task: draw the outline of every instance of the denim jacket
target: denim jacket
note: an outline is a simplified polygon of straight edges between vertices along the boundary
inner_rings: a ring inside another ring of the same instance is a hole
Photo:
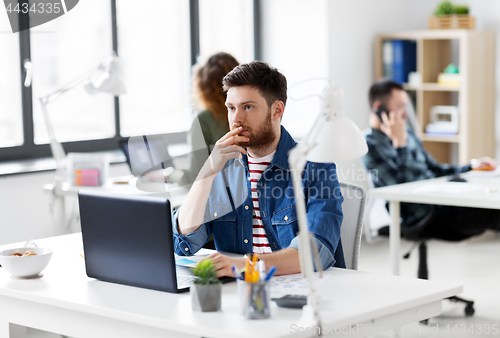
[[[217,250],[244,254],[253,251],[252,234],[252,223],[253,207],[247,155],[239,159],[230,159],[224,169],[215,177],[205,209],[204,222],[197,230],[185,236],[178,233],[178,211],[173,212],[174,249],[176,254],[189,256],[195,254],[208,240],[213,233]],[[335,163],[318,163],[308,162],[303,175],[304,194],[306,202],[307,218],[310,232],[314,234],[321,262],[324,269],[331,266],[345,267],[344,259],[340,237],[340,228],[343,217],[341,206],[343,199],[337,177]],[[297,144],[285,129],[281,126],[281,137],[274,157],[269,167],[264,171],[257,185],[257,191],[261,216],[271,249],[275,251],[289,247],[298,248],[298,227],[290,168],[288,162],[288,152]]]

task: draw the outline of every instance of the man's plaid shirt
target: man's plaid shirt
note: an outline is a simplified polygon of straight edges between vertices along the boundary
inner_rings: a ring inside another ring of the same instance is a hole
[[[408,128],[407,142],[407,146],[398,148],[393,147],[392,142],[386,134],[376,129],[371,129],[371,132],[366,137],[369,150],[363,159],[365,165],[371,175],[375,187],[379,187],[415,181],[469,171],[471,169],[470,165],[460,166],[438,163],[424,148],[421,142],[412,131]],[[405,224],[410,225],[414,224],[423,218],[430,211],[431,206],[427,205],[407,203],[401,203],[401,216]]]

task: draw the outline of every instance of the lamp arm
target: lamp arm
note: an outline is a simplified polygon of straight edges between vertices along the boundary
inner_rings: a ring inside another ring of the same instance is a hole
[[[42,98],[40,98],[41,107],[48,134],[50,141],[50,145],[53,156],[56,162],[56,179],[62,177],[64,174],[64,165],[65,153],[61,143],[56,139],[51,121],[48,113],[47,106],[48,102]]]
[[[81,75],[55,91],[49,94],[39,98],[42,110],[43,117],[46,125],[47,131],[50,141],[50,147],[54,158],[56,162],[56,172],[54,178],[54,185],[57,190],[64,180],[65,170],[65,159],[66,155],[62,144],[56,139],[52,123],[50,119],[47,107],[48,104],[56,99],[66,92],[74,88],[87,79],[99,69],[99,65]]]
[[[289,152],[289,162],[291,170],[293,186],[299,231],[299,256],[302,275],[306,277],[309,289],[308,301],[303,310],[303,316],[301,320],[306,325],[312,325],[315,327],[321,327],[320,321],[317,297],[313,278],[314,273],[308,225],[306,213],[305,199],[303,191],[302,178],[301,174],[307,162],[306,158],[307,148],[299,144]]]
[[[313,278],[314,274],[313,257],[311,251],[311,241],[306,212],[305,199],[302,182],[302,173],[307,163],[307,155],[311,149],[316,146],[316,137],[319,133],[328,119],[328,110],[322,109],[304,140],[289,152],[289,162],[291,170],[294,193],[299,231],[299,255],[301,271],[308,281],[309,290],[308,303],[303,309],[303,315],[301,319],[305,325],[312,325],[315,327],[321,327],[321,321],[319,311],[319,304]],[[317,267],[321,266],[321,262],[317,261]]]
[[[58,89],[42,97],[40,97],[40,101],[42,101],[43,100],[46,104],[51,102],[58,98],[59,96],[72,89],[79,85],[81,83],[88,79],[94,73],[100,68],[100,65],[97,65],[97,66],[87,71],[81,75],[69,82],[62,86]]]

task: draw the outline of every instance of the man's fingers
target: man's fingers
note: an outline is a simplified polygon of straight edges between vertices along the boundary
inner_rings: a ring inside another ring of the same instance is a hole
[[[229,138],[240,133],[243,128],[241,127],[239,127],[232,130],[227,133],[216,142],[216,144],[219,144],[223,142]]]
[[[243,147],[235,145],[230,145],[232,146],[226,146],[228,147],[221,148],[221,154],[228,154],[232,152],[238,152],[240,153],[247,154],[247,152]]]
[[[247,137],[239,135],[234,135],[229,137],[220,143],[218,144],[223,145],[231,145],[242,142],[247,142],[250,140]]]

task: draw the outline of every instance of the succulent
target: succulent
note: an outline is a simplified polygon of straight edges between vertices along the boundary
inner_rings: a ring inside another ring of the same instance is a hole
[[[206,285],[213,284],[221,284],[216,275],[215,265],[211,259],[207,258],[199,262],[195,268],[192,268],[192,271],[196,278],[194,282],[197,284],[202,284]]]
[[[451,2],[447,1],[444,1],[439,4],[434,13],[437,16],[448,15],[455,14],[456,12],[455,7]]]

